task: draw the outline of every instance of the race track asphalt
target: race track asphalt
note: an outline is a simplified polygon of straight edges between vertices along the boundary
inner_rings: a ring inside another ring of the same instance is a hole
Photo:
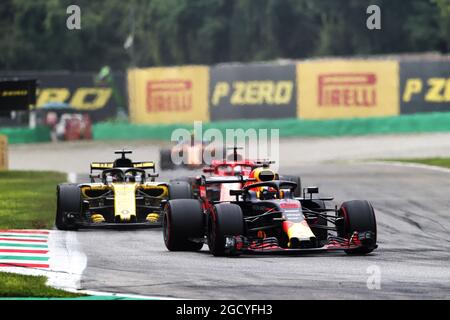
[[[318,185],[323,196],[335,195],[335,205],[347,200],[364,199],[371,201],[376,211],[378,230],[379,249],[367,256],[359,257],[339,253],[324,255],[292,256],[243,256],[236,258],[212,257],[205,246],[200,253],[170,252],[166,250],[160,230],[121,231],[78,231],[77,237],[88,259],[81,283],[83,289],[191,299],[425,299],[450,299],[450,173],[420,168],[412,168],[389,165],[355,163],[351,164],[330,164],[306,165],[299,168],[285,168],[283,173],[301,174],[303,185]],[[162,173],[162,180],[193,172],[174,171]],[[380,285],[379,290],[373,281],[374,272],[379,275]]]
[[[81,289],[177,298],[200,299],[399,299],[450,298],[450,171],[439,171],[421,168],[363,163],[352,163],[347,160],[413,157],[450,156],[450,133],[417,135],[286,139],[281,141],[280,150],[281,173],[301,174],[303,186],[318,185],[323,196],[336,196],[334,203],[339,205],[343,200],[366,199],[372,202],[377,214],[379,249],[372,254],[364,257],[347,256],[343,254],[317,255],[293,257],[242,256],[238,258],[216,258],[208,253],[206,245],[200,253],[167,252],[160,230],[120,231],[109,230],[101,231],[88,230],[76,232],[76,237],[87,258],[87,266],[82,277]],[[158,160],[159,146],[149,141],[125,142],[101,142],[95,141],[54,144],[10,145],[10,165],[12,169],[55,170],[87,174],[90,161],[111,161],[112,150],[127,147],[135,150],[134,160]],[[379,271],[380,289],[369,289],[367,283],[373,271]],[[161,180],[194,173],[185,171],[161,172]]]

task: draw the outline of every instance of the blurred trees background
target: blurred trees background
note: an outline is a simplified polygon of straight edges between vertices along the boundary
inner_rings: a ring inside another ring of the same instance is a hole
[[[435,51],[448,53],[450,48],[450,0],[236,0],[3,0],[0,3],[0,70],[38,70],[42,69],[97,70],[104,65],[109,65],[114,69],[124,69],[132,65],[141,66],[192,64],[209,64],[233,61],[257,61],[284,58],[290,59],[336,55],[359,55]],[[371,4],[378,4],[382,10],[382,30],[371,31],[366,28],[366,8]],[[79,5],[82,13],[81,22],[82,30],[69,31],[66,27],[66,8],[72,4]],[[126,50],[123,43],[134,34],[133,45]]]

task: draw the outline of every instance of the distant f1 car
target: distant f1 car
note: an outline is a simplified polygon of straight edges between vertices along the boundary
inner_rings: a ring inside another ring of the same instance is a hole
[[[235,146],[227,149],[233,149],[233,153],[228,155],[224,160],[212,160],[211,165],[203,168],[203,173],[208,173],[212,176],[239,176],[248,177],[255,168],[268,168],[276,162],[269,160],[256,160],[244,159],[237,151],[242,148]],[[294,196],[301,197],[301,178],[298,176],[280,174],[276,173],[275,175],[275,179],[295,182],[297,186],[294,191]]]
[[[180,168],[191,169],[199,169],[205,166],[206,162],[204,156],[206,152],[212,156],[210,157],[216,157],[217,152],[221,151],[224,157],[226,153],[226,149],[219,150],[214,146],[209,145],[209,142],[205,141],[196,141],[192,135],[191,141],[175,145],[171,148],[160,150],[160,162],[159,162],[161,170],[172,170]],[[179,164],[175,164],[173,160],[176,157],[184,160]]]
[[[223,160],[213,159],[210,165],[203,167],[202,171],[212,177],[216,176],[221,177],[239,176],[248,177],[254,169],[262,167],[264,168],[268,168],[276,162],[269,160],[254,160],[246,159],[236,151],[243,148],[234,146],[226,149],[232,149],[234,153],[227,155]],[[295,182],[297,186],[294,191],[294,196],[300,197],[302,195],[301,190],[301,179],[299,176],[289,175],[280,175],[277,173],[275,179]],[[199,188],[196,177],[192,176],[182,176],[170,181],[183,181],[189,183],[193,192],[194,197],[198,196]],[[210,200],[217,200],[220,195],[221,185],[211,185],[209,189],[209,193],[212,198]]]
[[[56,227],[61,230],[74,230],[82,228],[135,227],[144,227],[161,226],[161,203],[169,199],[192,198],[192,192],[189,185],[184,182],[167,183],[163,182],[155,182],[155,178],[159,176],[155,171],[155,164],[151,162],[134,162],[124,156],[133,152],[123,150],[114,152],[122,156],[113,162],[97,162],[91,163],[91,183],[73,184],[64,183],[57,186],[57,198]],[[152,173],[146,173],[147,169],[152,169]],[[94,171],[100,171],[100,174],[93,174]]]
[[[376,249],[377,231],[375,214],[372,205],[367,201],[358,200],[345,202],[338,208],[327,209],[325,203],[334,198],[313,198],[313,194],[318,194],[318,187],[305,188],[301,198],[293,197],[293,190],[297,187],[296,182],[275,180],[275,173],[267,168],[256,168],[248,178],[240,177],[201,177],[199,183],[201,187],[199,199],[189,199],[171,200],[165,205],[163,221],[163,234],[166,247],[171,251],[199,251],[206,242],[210,251],[214,256],[237,255],[244,253],[257,253],[261,254],[272,253],[308,253],[338,251],[344,251],[348,254],[367,254]],[[208,195],[208,186],[221,184],[221,195],[219,200],[213,202]]]

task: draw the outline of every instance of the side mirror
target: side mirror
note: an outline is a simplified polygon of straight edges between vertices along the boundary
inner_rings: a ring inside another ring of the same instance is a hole
[[[308,187],[303,189],[303,198],[307,198],[305,197],[306,193],[310,194],[310,199],[312,199],[312,195],[314,194],[318,194],[319,192],[319,188],[314,186],[315,187]]]
[[[205,173],[214,173],[214,168],[210,167],[206,167],[201,170]]]
[[[306,190],[307,193],[310,194],[318,194],[319,192],[319,188],[317,187],[307,187]]]

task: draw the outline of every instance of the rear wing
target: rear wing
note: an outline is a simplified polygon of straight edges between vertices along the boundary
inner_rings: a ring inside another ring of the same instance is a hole
[[[91,173],[95,170],[102,171],[104,170],[113,168],[113,162],[93,162],[90,167],[91,171]]]
[[[101,171],[114,168],[114,163],[112,162],[92,162],[90,166],[91,173],[94,171]],[[151,161],[149,162],[132,162],[133,168],[142,169],[146,170],[147,169],[151,169],[155,172],[155,163]]]
[[[146,170],[144,169],[153,169],[154,172],[155,170],[155,163],[153,162],[133,162],[133,167]]]

